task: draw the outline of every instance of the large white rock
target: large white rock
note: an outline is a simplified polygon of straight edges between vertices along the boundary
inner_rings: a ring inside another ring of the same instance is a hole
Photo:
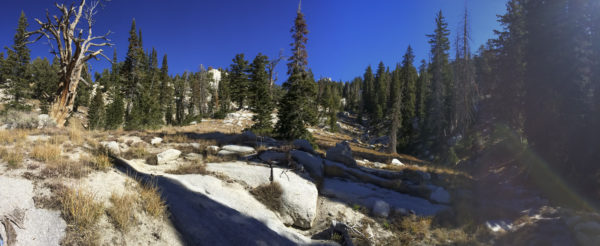
[[[222,205],[235,210],[241,214],[237,216],[226,216],[213,223],[232,223],[236,224],[245,223],[254,223],[254,221],[258,221],[263,224],[271,230],[291,241],[291,243],[299,245],[305,245],[310,244],[311,240],[287,227],[279,219],[277,215],[260,202],[255,199],[242,185],[235,183],[228,183],[211,176],[195,175],[165,175],[165,177],[179,181],[184,186],[192,191],[199,193]],[[214,204],[202,199],[198,199],[198,209],[213,209],[215,213],[227,214],[220,211],[223,208],[214,207]],[[239,237],[253,238],[253,236],[244,236],[245,231],[239,231]],[[267,243],[261,242],[252,242],[260,245]],[[255,219],[250,221],[248,217]]]
[[[281,185],[283,192],[282,196],[283,208],[280,215],[283,222],[287,225],[293,225],[307,229],[311,227],[316,216],[317,210],[317,205],[318,191],[315,184],[286,169],[273,168],[274,180]],[[233,162],[229,163],[213,163],[207,165],[207,170],[223,174],[234,180],[241,181],[249,186],[253,188],[269,183],[269,179],[271,171],[269,167],[254,165],[250,165],[243,162]]]
[[[383,201],[390,205],[390,210],[395,210],[402,208],[415,211],[415,214],[427,216],[434,215],[439,211],[449,208],[446,206],[432,203],[425,199],[397,192],[370,184],[346,181],[339,179],[332,179],[326,178],[323,182],[322,187],[320,191],[322,195],[336,198],[351,204],[358,204],[373,209],[377,201]]]
[[[162,143],[163,139],[159,137],[155,137],[151,139],[151,144],[153,145],[157,145]]]
[[[251,147],[246,146],[232,145],[226,145],[222,147],[222,150],[224,150],[236,153],[242,155],[247,155],[255,153],[255,149]]]
[[[306,152],[297,150],[291,150],[290,153],[292,157],[295,161],[303,166],[305,170],[307,170],[312,177],[316,179],[322,179],[324,174],[323,160],[321,158]]]
[[[116,141],[103,141],[99,143],[102,145],[102,146],[113,154],[118,155],[121,153],[121,149]]]
[[[219,152],[220,148],[217,146],[207,146],[206,148],[206,152],[211,155],[215,155]]]
[[[432,192],[430,196],[430,200],[440,203],[442,203],[446,204],[450,203],[450,195],[444,188],[440,187],[436,187],[435,189],[432,189]]]
[[[326,159],[336,162],[339,162],[351,167],[355,167],[358,165],[357,164],[353,157],[351,147],[350,149],[350,145],[347,141],[343,141],[341,142],[336,144],[336,146],[327,150],[326,155]]]
[[[406,164],[404,164],[399,160],[395,158],[394,158],[391,163],[392,165],[399,166],[403,166]]]
[[[42,245],[59,245],[65,234],[66,222],[60,217],[60,211],[35,208],[33,198],[33,185],[30,181],[23,179],[9,178],[4,176],[0,176],[0,216],[12,214],[16,210],[22,211],[24,217],[22,223],[23,229],[15,226],[14,228],[17,236],[17,241],[15,245],[29,245],[33,246]],[[5,229],[0,222],[0,230]],[[2,240],[6,240],[5,236]]]
[[[181,151],[174,149],[169,149],[156,155],[156,161],[157,165],[165,164],[169,162],[177,159],[181,155]]]

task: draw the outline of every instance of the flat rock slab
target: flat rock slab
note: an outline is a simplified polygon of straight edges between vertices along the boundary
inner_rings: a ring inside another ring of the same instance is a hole
[[[222,147],[222,150],[224,150],[236,153],[243,155],[246,155],[255,153],[255,149],[251,147],[246,146],[232,145],[226,145]]]
[[[416,214],[425,216],[434,215],[440,211],[448,208],[447,206],[434,204],[425,199],[404,194],[390,190],[381,188],[371,184],[352,182],[339,179],[334,179],[326,178],[323,182],[321,190],[321,194],[327,196],[336,198],[352,204],[359,204],[373,210],[377,201],[383,201],[387,203],[392,211],[402,208],[415,211]]]
[[[15,178],[11,178],[0,176],[0,218],[13,213],[15,209],[23,211],[24,215],[22,223],[24,229],[14,226],[17,237],[16,245],[36,246],[39,245],[59,245],[61,240],[65,236],[66,222],[60,216],[60,212],[51,210],[35,208],[33,200],[33,185],[29,180]],[[1,225],[0,229],[5,229]]]
[[[281,185],[283,192],[282,196],[283,208],[280,214],[285,225],[294,225],[303,228],[310,228],[316,216],[317,208],[318,191],[315,184],[299,176],[295,173],[285,169],[277,168],[273,168],[274,180]],[[244,183],[253,188],[257,187],[264,184],[268,184],[271,171],[267,166],[250,165],[243,162],[232,162],[230,163],[211,163],[207,164],[207,170],[224,174],[230,178]]]

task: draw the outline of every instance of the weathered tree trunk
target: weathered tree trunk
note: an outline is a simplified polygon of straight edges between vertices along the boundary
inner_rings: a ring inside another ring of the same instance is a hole
[[[82,80],[81,73],[88,60],[101,56],[110,61],[112,61],[102,53],[102,49],[92,50],[94,48],[112,45],[107,37],[111,31],[101,36],[93,36],[92,33],[93,20],[99,1],[92,1],[90,5],[86,5],[86,0],[81,0],[78,6],[72,5],[68,7],[63,4],[55,4],[62,14],[59,19],[56,15],[51,18],[48,12],[46,14],[46,22],[43,22],[38,19],[34,20],[42,27],[35,31],[27,33],[28,37],[34,35],[39,35],[36,39],[28,43],[35,42],[43,37],[47,38],[52,49],[51,53],[55,55],[60,61],[60,72],[61,78],[58,91],[49,111],[50,117],[54,119],[59,127],[63,127],[72,112],[77,91],[78,82]],[[87,21],[87,29],[77,27],[82,17]],[[95,40],[103,40],[106,42],[100,43],[94,43]]]
[[[74,101],[77,94],[77,89],[78,83],[81,78],[81,74],[83,67],[83,63],[79,64],[76,64],[71,76],[69,77],[63,76],[62,80],[59,86],[59,90],[57,92],[57,96],[54,100],[52,104],[49,112],[49,116],[56,121],[58,126],[64,126],[64,125],[72,112],[73,111]]]

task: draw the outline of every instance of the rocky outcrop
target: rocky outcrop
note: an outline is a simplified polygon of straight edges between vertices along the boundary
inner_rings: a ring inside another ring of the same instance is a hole
[[[316,154],[312,146],[309,141],[302,139],[297,139],[295,140],[294,140],[292,144],[293,144],[294,148],[314,155],[315,154]]]
[[[433,215],[449,207],[432,203],[425,199],[397,192],[387,189],[381,188],[372,184],[352,182],[339,179],[334,179],[326,178],[323,182],[321,190],[321,194],[327,196],[337,198],[350,204],[358,204],[366,207],[374,212],[375,206],[378,201],[382,201],[388,204],[390,211],[395,211],[401,208],[408,210],[413,210],[417,214],[427,216]],[[385,206],[381,203],[377,207],[378,213],[384,216]]]
[[[163,139],[159,137],[155,137],[151,139],[150,143],[153,145],[157,145],[162,143]]]
[[[227,151],[230,153],[238,154],[238,155],[242,156],[249,155],[255,153],[255,149],[251,147],[235,145],[226,145],[224,146],[223,146],[221,151]]]
[[[307,229],[311,227],[316,216],[318,192],[315,184],[299,176],[295,173],[285,169],[277,168],[273,168],[274,180],[279,183],[283,191],[282,196],[282,203],[283,207],[281,211],[275,211],[279,213],[282,220],[286,225],[293,225],[298,227]],[[255,188],[261,185],[269,183],[269,179],[271,172],[270,168],[264,166],[250,165],[243,162],[232,162],[230,163],[207,164],[207,170],[214,172],[220,173],[232,179],[240,182],[252,188]]]
[[[160,165],[168,163],[168,162],[176,160],[181,155],[181,151],[174,149],[169,149],[156,155],[156,165]]]
[[[431,187],[432,193],[431,191],[430,200],[439,203],[447,204],[450,203],[450,195],[444,188],[440,187],[434,187]]]
[[[263,161],[268,163],[271,162],[279,163],[283,162],[287,160],[287,154],[282,152],[270,151],[264,151],[266,152],[262,152],[259,156],[259,159]]]
[[[220,150],[219,146],[207,146],[206,149],[207,154],[214,155],[216,155],[219,151]]]
[[[357,167],[357,164],[353,157],[351,147],[350,149],[350,145],[347,141],[343,141],[341,142],[336,144],[336,146],[327,150],[326,155],[326,159],[330,160],[331,161],[342,163],[350,167]]]
[[[115,155],[120,155],[121,153],[121,149],[119,145],[116,141],[102,141],[104,142],[100,142],[101,146],[111,153]]]
[[[324,176],[323,160],[321,158],[306,152],[297,150],[291,150],[290,153],[292,158],[298,163],[303,166],[306,171],[310,174],[312,178],[319,180],[323,178]]]

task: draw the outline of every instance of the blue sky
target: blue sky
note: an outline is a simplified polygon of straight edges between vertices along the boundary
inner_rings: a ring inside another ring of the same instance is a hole
[[[252,60],[259,51],[269,57],[276,56],[282,48],[285,55],[290,55],[291,29],[298,5],[298,0],[112,0],[98,13],[95,32],[100,34],[110,30],[114,32],[111,36],[120,60],[124,58],[128,44],[127,38],[132,18],[136,19],[137,27],[142,29],[145,49],[156,48],[160,57],[167,53],[171,74],[198,70],[199,66],[228,67],[236,53],[245,53],[248,60]],[[473,47],[473,51],[493,36],[493,29],[499,29],[496,15],[505,13],[505,0],[363,0],[302,0],[302,7],[309,28],[308,42],[309,66],[313,71],[316,78],[323,77],[347,81],[363,74],[367,65],[375,66],[381,61],[391,67],[400,62],[407,46],[411,45],[415,49],[416,62],[429,57],[429,46],[425,35],[433,32],[435,15],[441,8],[452,32],[452,41],[459,26],[466,3],[470,14]],[[0,10],[0,47],[11,46],[20,10],[25,11],[30,23],[30,30],[36,28],[33,18],[44,17],[46,8],[55,14],[54,1],[42,0],[20,0],[5,2]],[[49,47],[44,39],[30,46],[33,57],[48,56]],[[100,71],[110,65],[106,60],[91,61],[93,71]],[[285,64],[280,63],[278,70],[280,83],[287,77]],[[112,48],[108,48],[107,55],[112,58]]]

